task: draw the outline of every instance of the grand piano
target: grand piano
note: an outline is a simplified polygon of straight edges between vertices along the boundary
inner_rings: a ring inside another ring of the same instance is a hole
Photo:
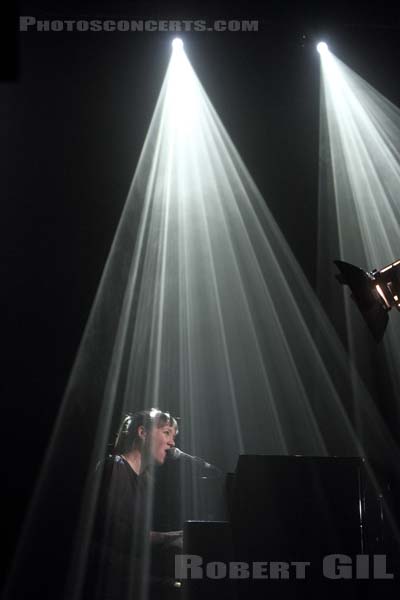
[[[175,476],[174,489],[181,490],[178,498],[165,493],[163,507],[158,516],[160,529],[180,529],[184,518],[184,554],[175,573],[178,588],[185,599],[192,600],[217,598],[221,600],[275,598],[337,598],[340,594],[350,598],[376,597],[379,589],[387,598],[396,592],[400,574],[399,563],[400,547],[396,539],[393,508],[387,489],[376,481],[368,464],[363,458],[348,458],[244,455],[239,457],[235,473],[224,476],[216,472],[190,472],[189,465],[181,466],[175,473],[164,471],[170,482]],[[196,490],[185,496],[184,489]]]

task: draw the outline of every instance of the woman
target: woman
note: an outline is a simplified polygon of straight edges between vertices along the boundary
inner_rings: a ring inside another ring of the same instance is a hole
[[[88,581],[88,598],[107,600],[128,600],[147,597],[150,583],[153,586],[173,579],[173,572],[166,578],[155,577],[150,570],[150,561],[152,553],[157,559],[157,565],[165,564],[164,558],[179,551],[182,545],[182,532],[151,532],[152,508],[152,468],[164,462],[168,452],[175,444],[175,437],[178,431],[176,420],[168,414],[157,409],[130,414],[124,417],[120,426],[113,454],[102,465],[103,470],[96,515]]]

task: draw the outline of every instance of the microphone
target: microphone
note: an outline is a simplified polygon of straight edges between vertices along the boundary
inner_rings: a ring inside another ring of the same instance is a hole
[[[178,460],[180,459],[189,460],[196,463],[204,469],[216,472],[221,473],[220,469],[214,465],[205,461],[202,457],[193,456],[189,454],[184,452],[176,447],[174,447],[168,450],[169,455],[172,460]]]

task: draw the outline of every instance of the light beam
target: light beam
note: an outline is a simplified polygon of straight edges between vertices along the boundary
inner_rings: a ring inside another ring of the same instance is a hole
[[[319,275],[321,294],[324,303],[338,327],[345,331],[349,341],[351,355],[363,371],[363,375],[367,380],[373,377],[373,370],[364,367],[372,360],[371,343],[372,339],[346,295],[344,315],[338,311],[343,302],[338,291],[334,289],[333,273],[325,267],[337,258],[365,269],[378,269],[400,255],[400,207],[399,200],[400,178],[400,110],[335,56],[329,53],[321,56],[321,92],[320,195],[319,205],[320,223],[320,240]],[[389,365],[394,393],[398,397],[400,393],[400,320],[398,314],[393,314],[384,341],[386,360]],[[355,393],[363,403],[362,394]]]
[[[172,42],[172,47],[174,51],[182,51],[183,49],[183,41],[179,38],[175,38]]]
[[[319,42],[316,47],[318,52],[322,55],[325,54],[327,54],[329,51],[328,45],[324,42]]]
[[[75,541],[67,593],[57,587],[58,595],[73,600],[80,598],[101,475],[96,467],[104,457],[122,413],[155,406],[180,416],[181,447],[191,455],[200,456],[227,470],[234,470],[239,453],[327,455],[356,455],[364,453],[343,404],[352,380],[358,380],[292,253],[181,47],[172,55],[121,218],[80,347],[35,496],[32,513],[13,574],[9,598],[18,597],[13,593],[29,567],[34,576],[28,578],[32,597],[39,596],[53,567],[67,573],[67,566],[57,564],[60,528],[47,525],[60,522],[60,499],[77,518],[76,526],[62,527],[68,543]],[[370,445],[395,457],[395,450],[360,381],[366,415],[363,423]],[[35,562],[37,541],[52,554]]]

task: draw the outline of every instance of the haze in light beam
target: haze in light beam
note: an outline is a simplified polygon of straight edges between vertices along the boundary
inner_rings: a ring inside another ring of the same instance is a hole
[[[222,464],[233,468],[239,452],[261,452],[323,454],[337,444],[343,452],[355,450],[350,431],[344,423],[336,387],[323,363],[307,323],[314,320],[311,294],[273,220],[195,74],[184,51],[174,51],[97,298],[88,333],[102,329],[109,310],[108,289],[112,289],[118,325],[110,351],[112,359],[105,386],[106,405],[130,407],[139,405],[167,407],[182,417],[182,444],[194,455],[218,456]],[[87,379],[88,369],[82,370],[79,355],[72,381]],[[315,376],[319,382],[318,402],[315,407]],[[328,429],[324,424],[328,412],[332,416]],[[99,310],[103,319],[96,325]],[[99,347],[104,356],[104,343]]]
[[[321,290],[325,291],[325,302],[333,314],[337,310],[332,304],[339,304],[338,291],[331,286],[338,286],[325,267],[336,257],[368,270],[382,267],[400,257],[400,110],[331,53],[321,55],[321,110],[320,241],[320,274]],[[397,397],[400,391],[400,353],[398,341],[400,337],[400,316],[394,309],[390,314],[388,326],[383,343],[391,370]],[[349,337],[354,356],[361,355],[370,342],[369,334],[346,290],[346,319]],[[368,358],[363,356],[364,367],[368,369]]]
[[[14,587],[28,571],[32,595],[43,586],[47,571],[59,568],[59,554],[35,564],[35,540],[50,549],[57,548],[60,532],[46,524],[59,516],[59,495],[53,491],[63,489],[62,500],[81,517],[77,524],[68,526],[67,541],[75,539],[67,598],[78,599],[84,575],[101,470],[92,478],[96,463],[103,458],[122,412],[156,406],[180,416],[181,446],[186,452],[201,456],[227,470],[234,469],[239,453],[327,455],[355,455],[364,453],[345,410],[353,379],[358,380],[307,282],[186,57],[182,49],[173,53],[71,377],[20,549],[12,582]],[[363,424],[372,449],[395,456],[393,445],[364,389]],[[68,570],[64,565],[60,577]]]

